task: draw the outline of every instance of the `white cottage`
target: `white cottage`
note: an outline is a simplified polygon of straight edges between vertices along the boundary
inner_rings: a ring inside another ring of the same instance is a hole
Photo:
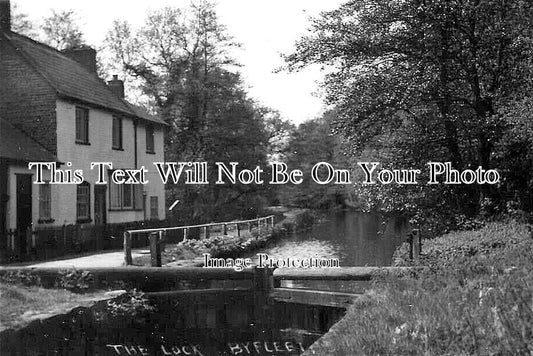
[[[88,46],[61,52],[10,30],[9,1],[0,1],[0,117],[2,124],[2,135],[0,165],[0,232],[3,236],[1,248],[9,248],[8,230],[27,231],[29,226],[34,230],[46,227],[79,224],[84,226],[165,219],[165,200],[164,185],[153,169],[153,162],[164,161],[164,133],[167,126],[164,121],[129,103],[124,98],[124,83],[115,76],[108,84],[96,75],[96,52]],[[114,169],[136,169],[144,166],[150,171],[147,185],[112,184],[96,185],[98,171],[90,169],[90,162],[112,162]],[[54,161],[61,170],[83,169],[85,182],[81,184],[33,184],[35,171],[27,168],[28,161]],[[28,241],[20,241],[19,248],[26,250]]]

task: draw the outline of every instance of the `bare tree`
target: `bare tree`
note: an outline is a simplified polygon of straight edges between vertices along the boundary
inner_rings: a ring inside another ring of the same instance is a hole
[[[79,19],[74,11],[75,10],[66,10],[59,12],[52,10],[52,15],[48,17],[44,18],[44,22],[42,26],[42,30],[44,35],[44,42],[60,50],[82,46],[84,43],[83,35],[79,26]]]

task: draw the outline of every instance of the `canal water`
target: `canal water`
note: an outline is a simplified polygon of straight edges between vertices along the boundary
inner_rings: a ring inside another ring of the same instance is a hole
[[[293,258],[307,258],[314,257],[328,259],[332,258],[338,259],[341,267],[356,266],[387,266],[391,264],[394,251],[405,239],[408,227],[405,219],[396,216],[371,213],[364,213],[349,211],[329,213],[309,230],[298,232],[289,237],[282,240],[257,252],[267,254],[271,257],[280,259]]]
[[[294,326],[289,322],[295,312],[286,306],[267,305],[262,312],[267,316],[262,326],[258,324],[253,295],[234,295],[236,296],[201,300],[193,296],[188,300],[155,299],[151,301],[155,309],[138,317],[106,317],[104,301],[94,308],[78,308],[65,315],[59,315],[43,321],[35,321],[27,327],[17,331],[5,331],[0,334],[0,355],[238,355],[298,355],[331,326],[334,321],[329,321],[310,334],[294,334]],[[272,258],[313,258],[338,259],[340,266],[387,266],[391,264],[394,249],[405,239],[407,228],[405,221],[397,217],[351,212],[341,212],[327,215],[309,230],[296,233],[262,249],[259,253],[266,253]],[[314,281],[284,281],[284,287],[347,291],[360,291],[367,286],[354,282],[322,283]],[[312,313],[324,312],[317,309]]]
[[[303,259],[314,258],[330,260],[337,259],[340,267],[365,266],[391,266],[394,250],[406,239],[408,228],[406,220],[398,216],[373,213],[365,213],[348,211],[327,214],[320,222],[314,225],[308,230],[298,232],[288,237],[247,256],[253,259],[255,263],[259,262],[258,254],[266,254],[271,260]],[[283,281],[282,286],[285,287],[361,293],[369,286],[369,282],[352,282],[288,281]]]

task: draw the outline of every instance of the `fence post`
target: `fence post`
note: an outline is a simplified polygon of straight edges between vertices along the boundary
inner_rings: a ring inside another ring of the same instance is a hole
[[[131,234],[127,231],[123,233],[124,240],[123,244],[124,248],[124,252],[125,256],[124,255],[125,264],[127,265],[131,265],[132,263],[131,244]]]
[[[167,238],[166,240],[167,232],[166,230],[161,230],[160,233],[159,239],[160,251],[164,251],[165,249]]]
[[[184,241],[187,240],[188,230],[186,227],[184,230],[183,228],[183,239]]]
[[[237,237],[240,237],[240,228],[238,223],[235,224],[237,232]]]
[[[274,216],[272,216],[274,215],[270,216],[271,224],[271,228],[274,228]]]
[[[158,231],[160,232],[154,232],[150,233],[149,238],[150,244],[151,262],[151,266],[154,267],[161,267],[161,255],[160,242],[160,238],[162,235],[162,231]]]
[[[252,231],[252,227],[251,222],[248,222],[248,231],[251,232]]]
[[[258,224],[258,234],[257,238],[259,238],[261,234],[261,219],[259,218],[257,222]]]
[[[228,231],[227,228],[227,224],[223,224],[223,235],[227,235]]]
[[[209,226],[205,226],[205,239],[208,239],[209,237]]]

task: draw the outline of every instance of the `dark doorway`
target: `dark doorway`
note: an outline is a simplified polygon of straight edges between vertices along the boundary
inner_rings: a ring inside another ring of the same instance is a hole
[[[94,185],[94,219],[96,225],[101,225],[106,224],[106,185]]]
[[[32,174],[16,174],[16,193],[17,197],[16,204],[17,228],[20,246],[20,253],[25,255],[27,246],[26,235],[26,231],[28,227],[31,227],[32,223]]]

